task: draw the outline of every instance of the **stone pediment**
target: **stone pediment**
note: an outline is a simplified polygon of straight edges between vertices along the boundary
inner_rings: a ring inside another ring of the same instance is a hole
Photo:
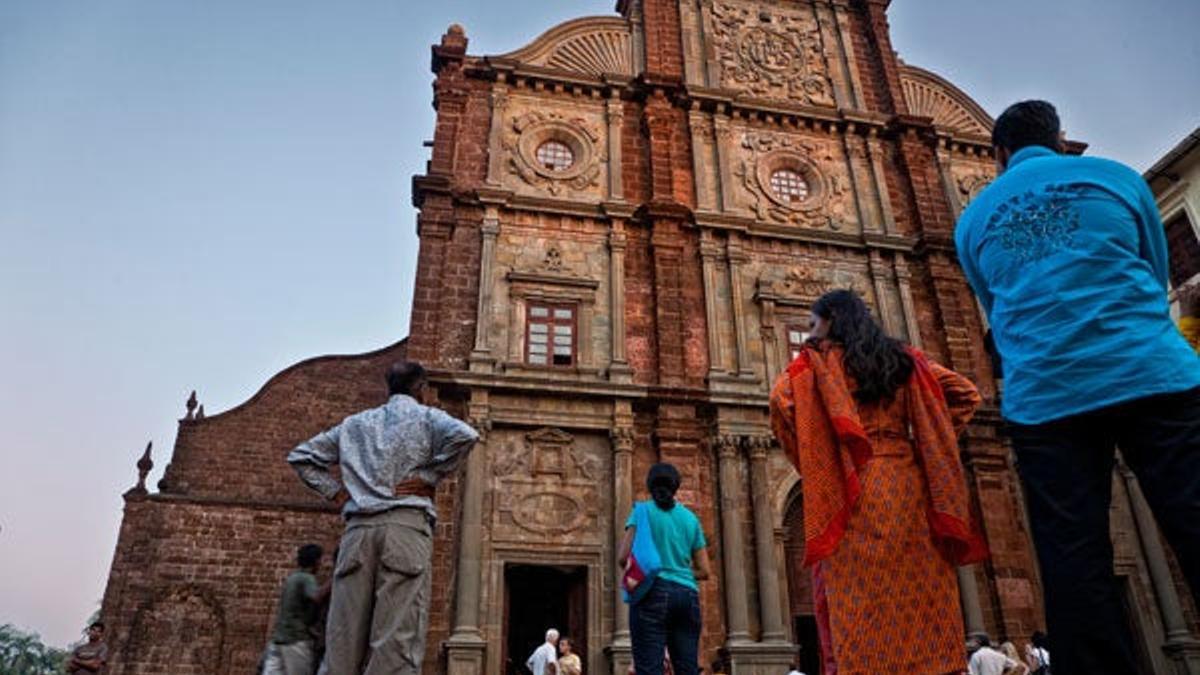
[[[514,62],[518,65],[538,67],[598,77],[611,74],[633,76],[632,42],[630,25],[625,19],[617,17],[586,17],[565,22],[545,32],[523,48],[489,58],[494,61]]]
[[[977,103],[947,80],[929,71],[905,64],[900,67],[900,78],[909,114],[931,118],[934,125],[954,134],[978,137],[990,137],[993,120]]]

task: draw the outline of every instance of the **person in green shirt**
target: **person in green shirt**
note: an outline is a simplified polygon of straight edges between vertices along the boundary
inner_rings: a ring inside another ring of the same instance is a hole
[[[664,648],[668,652],[675,675],[697,675],[701,617],[697,580],[707,579],[711,573],[709,560],[704,548],[708,546],[699,521],[692,511],[674,499],[681,482],[679,471],[669,463],[652,465],[647,476],[647,486],[654,501],[641,506],[646,512],[651,535],[661,560],[661,568],[645,595],[630,607],[630,628],[634,662],[638,675],[661,675],[664,671]],[[619,569],[624,569],[631,552],[636,532],[636,507],[627,520],[618,558]]]
[[[322,588],[317,581],[315,575],[323,555],[323,548],[316,544],[306,544],[298,548],[297,557],[298,568],[285,579],[281,593],[278,614],[263,668],[264,675],[312,675],[316,669],[313,629],[319,619],[317,609],[323,597],[328,594],[328,586]]]

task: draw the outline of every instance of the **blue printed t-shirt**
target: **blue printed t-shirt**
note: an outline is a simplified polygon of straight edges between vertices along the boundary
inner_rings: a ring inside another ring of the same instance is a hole
[[[691,564],[694,552],[706,547],[707,543],[698,519],[688,508],[677,502],[670,510],[663,510],[650,500],[646,507],[652,537],[661,558],[661,568],[658,577],[698,590]],[[626,529],[635,526],[634,512],[632,510],[624,525]]]
[[[1168,260],[1164,230],[1153,195],[1140,175],[1124,165],[1106,159],[1062,155],[1042,146],[1028,146],[1013,154],[1005,171],[968,205],[958,222],[955,237],[961,266],[988,316],[1006,379],[1001,409],[1005,417],[1020,424],[1037,424],[1151,395],[1181,391],[1200,386],[1200,360],[1171,321],[1167,300]]]

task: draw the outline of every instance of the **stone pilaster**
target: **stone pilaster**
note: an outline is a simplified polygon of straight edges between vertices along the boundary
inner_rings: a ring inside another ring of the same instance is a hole
[[[491,354],[490,337],[492,298],[492,272],[495,256],[496,241],[500,227],[497,206],[487,206],[481,229],[481,239],[480,278],[476,322],[475,344],[469,359],[469,366],[472,371],[489,372],[493,369],[494,362]]]
[[[877,205],[881,215],[883,231],[887,234],[896,234],[895,219],[885,175],[883,156],[883,144],[877,134],[877,130],[871,129],[866,145],[873,179],[874,193],[877,199]]]
[[[480,610],[482,571],[482,548],[483,540],[482,505],[488,467],[487,456],[487,445],[490,426],[490,412],[487,389],[479,389],[472,392],[469,408],[469,419],[480,434],[480,440],[468,458],[461,488],[463,500],[460,527],[460,542],[456,581],[454,625],[450,638],[446,642],[448,675],[482,675],[487,645],[480,627]]]
[[[911,345],[919,349],[922,348],[922,342],[920,328],[917,318],[911,287],[912,276],[905,258],[902,254],[897,254],[894,259],[894,264],[903,315],[906,326],[908,339]]]
[[[623,524],[633,505],[633,449],[634,437],[632,409],[627,401],[618,401],[615,405],[613,424],[611,435],[613,454],[613,506],[614,554],[619,546],[624,534]],[[613,609],[614,629],[609,649],[613,675],[624,675],[632,659],[630,641],[628,608],[623,600],[619,580],[620,574],[614,557],[611,572],[616,578]]]
[[[1117,471],[1125,483],[1143,554],[1145,559],[1164,626],[1165,636],[1163,651],[1174,662],[1175,670],[1180,675],[1200,675],[1200,643],[1190,632],[1159,533],[1158,526],[1133,472],[1118,454]]]
[[[755,531],[757,573],[759,589],[759,600],[763,642],[786,642],[787,631],[783,618],[780,604],[776,599],[780,596],[778,568],[774,548],[773,514],[769,491],[765,489],[769,484],[767,454],[773,439],[763,436],[748,437],[746,443],[749,455],[751,476],[751,485],[759,488],[752,490]]]
[[[727,646],[749,644],[747,586],[741,558],[744,549],[744,540],[741,521],[736,513],[743,498],[738,482],[738,469],[740,437],[722,434],[716,440],[719,462],[722,554],[724,575],[723,584],[727,617]]]
[[[745,335],[746,323],[742,277],[742,268],[749,258],[738,236],[731,233],[728,245],[729,280],[737,360],[737,374],[742,375],[753,375],[753,370]]]
[[[632,378],[632,371],[627,361],[626,352],[625,295],[625,254],[627,243],[624,218],[613,217],[608,241],[610,257],[609,261],[610,315],[611,336],[610,359],[608,370],[609,379],[618,382],[630,382]]]
[[[720,258],[720,247],[709,229],[701,232],[700,251],[705,302],[709,359],[708,377],[721,376],[724,372],[724,359],[717,305],[717,268]]]
[[[492,115],[488,143],[488,159],[487,184],[494,186],[500,186],[504,168],[504,160],[507,156],[503,149],[503,132],[504,128],[503,119],[505,109],[508,98],[508,87],[498,81],[493,87],[490,93],[490,99]]]
[[[608,195],[610,200],[623,200],[622,142],[621,144],[624,109],[618,92],[614,90],[612,97],[607,100],[606,105],[608,156]]]

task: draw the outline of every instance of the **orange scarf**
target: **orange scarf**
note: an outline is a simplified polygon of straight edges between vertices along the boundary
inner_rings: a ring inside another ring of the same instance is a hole
[[[826,343],[818,347],[806,346],[780,379],[787,377],[794,403],[794,430],[782,426],[773,404],[772,426],[784,450],[804,480],[803,499],[805,538],[805,566],[829,557],[839,544],[861,491],[858,474],[874,452],[861,423],[843,362],[843,349]],[[959,566],[986,559],[988,551],[981,534],[971,526],[968,493],[955,432],[942,389],[922,352],[909,348],[914,364],[913,374],[903,388],[909,401],[909,417],[915,450],[930,495],[929,522],[931,533],[949,561]]]

